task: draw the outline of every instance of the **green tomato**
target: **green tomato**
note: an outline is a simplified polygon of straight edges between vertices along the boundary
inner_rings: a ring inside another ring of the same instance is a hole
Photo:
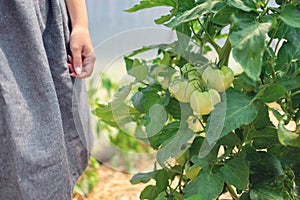
[[[195,89],[188,81],[184,80],[177,80],[169,86],[169,90],[174,97],[178,100],[182,102],[186,103],[190,101],[190,97],[192,93],[193,93]]]
[[[228,67],[226,66],[224,66],[220,69],[215,69],[211,67],[206,68],[203,73],[202,75],[203,79],[207,84],[209,88],[217,90],[218,92],[222,92],[229,88],[233,81],[234,77],[233,71]]]
[[[209,89],[208,91],[202,92],[197,90],[193,92],[190,98],[190,103],[192,110],[200,115],[205,115],[210,114],[210,112],[214,109],[214,105],[221,101],[221,99],[219,94],[217,91],[213,89]]]

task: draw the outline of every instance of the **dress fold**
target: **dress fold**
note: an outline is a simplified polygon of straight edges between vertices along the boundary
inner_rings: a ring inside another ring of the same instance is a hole
[[[64,0],[1,0],[0,5],[0,199],[11,200],[71,200],[74,184],[87,165],[90,154],[88,148],[91,143],[85,140],[91,136],[89,112],[84,84],[84,81],[76,81],[70,76],[67,64],[67,55],[70,54],[69,47],[69,19]],[[80,86],[74,87],[75,83]]]

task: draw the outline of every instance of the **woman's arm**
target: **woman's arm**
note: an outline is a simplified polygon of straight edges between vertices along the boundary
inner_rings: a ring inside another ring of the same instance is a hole
[[[70,64],[69,65],[71,76],[79,78],[85,78],[91,75],[95,62],[95,58],[88,28],[88,20],[86,8],[85,0],[65,0],[70,17],[71,20],[72,30],[70,37],[70,46],[72,57],[69,57]]]

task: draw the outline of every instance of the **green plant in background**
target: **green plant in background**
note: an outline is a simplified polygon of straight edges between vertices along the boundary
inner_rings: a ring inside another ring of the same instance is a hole
[[[93,157],[91,157],[89,161],[89,165],[87,169],[84,171],[79,180],[75,185],[73,193],[76,194],[86,197],[90,194],[96,184],[99,180],[98,169],[99,171],[100,165],[97,160]]]
[[[164,44],[145,47],[125,57],[127,73],[136,79],[120,88],[112,101],[107,104],[98,103],[93,113],[100,118],[102,122],[120,131],[121,140],[136,138],[157,152],[155,168],[152,172],[136,174],[131,180],[133,184],[146,183],[151,179],[155,180],[155,185],[148,185],[140,195],[140,199],[161,200],[168,199],[205,200],[218,199],[223,193],[229,193],[233,199],[274,200],[299,199],[300,189],[300,108],[300,47],[298,43],[300,36],[300,0],[288,0],[276,1],[276,6],[270,6],[269,1],[249,0],[242,1],[238,0],[143,0],[138,4],[126,11],[133,12],[148,8],[159,6],[171,7],[170,13],[155,20],[156,24],[163,24],[176,31],[178,40],[170,44]],[[228,64],[231,52],[236,61],[242,67],[243,72],[234,76]],[[139,59],[135,55],[153,49],[158,49],[157,57],[147,60]],[[211,51],[217,52],[217,60],[211,62],[203,55]],[[132,124],[131,129],[127,127],[128,123]],[[270,120],[270,114],[274,119]]]
[[[99,102],[107,101],[111,100],[113,94],[117,93],[118,85],[112,81],[108,75],[102,73],[101,78],[100,86],[96,88],[92,86],[92,80],[89,91],[88,89],[89,105],[95,110],[94,112],[99,118],[96,124],[96,132],[98,136],[102,133],[103,134],[107,134],[109,138],[111,143],[117,147],[125,151],[144,152],[148,152],[149,148],[144,148],[145,146],[143,142],[139,140],[135,137],[128,137],[128,134],[126,134],[124,129],[120,129],[118,122],[116,122],[114,118],[121,113],[115,112],[117,113],[112,113],[109,104],[108,106],[100,103]],[[120,112],[127,112],[122,109],[123,107],[121,106]],[[104,90],[99,92],[98,88],[102,88]],[[124,113],[121,114],[124,115]]]

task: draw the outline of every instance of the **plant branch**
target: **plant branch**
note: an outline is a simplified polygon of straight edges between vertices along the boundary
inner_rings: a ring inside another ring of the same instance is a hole
[[[194,25],[191,25],[191,29],[195,37],[199,40],[200,44],[201,47],[202,45],[201,46],[202,43],[202,38],[200,37],[199,36],[196,32],[193,26]]]
[[[269,46],[267,48],[267,49],[266,49],[270,56],[271,56],[272,60],[269,60],[268,63],[272,70],[272,77],[274,81],[275,83],[277,79],[275,69],[273,65],[274,59],[274,57],[270,51],[269,47],[268,49]]]
[[[269,47],[274,39],[277,32],[281,24],[281,21],[279,21],[277,26],[276,27],[276,28],[273,33],[270,40],[269,41],[267,45],[267,49]]]
[[[234,190],[231,185],[226,182],[225,181],[226,187],[234,200],[239,200],[239,198],[235,191]]]
[[[197,20],[199,24],[205,32],[207,38],[209,43],[214,47],[219,56],[220,56],[221,48],[212,38],[205,27],[203,25],[199,19],[197,19]]]
[[[221,50],[219,57],[220,59],[218,65],[218,66],[222,67],[223,65],[228,66],[230,51],[231,53],[231,44],[229,40],[229,38],[228,36],[224,45]]]
[[[175,189],[174,189],[175,191],[178,187],[181,194],[182,193],[183,193],[181,186],[182,179],[184,175],[183,176],[184,172],[185,166],[187,162],[188,161],[185,161],[182,167],[181,172],[178,183]]]
[[[197,118],[203,129],[207,129],[206,128],[202,122],[199,118]]]

